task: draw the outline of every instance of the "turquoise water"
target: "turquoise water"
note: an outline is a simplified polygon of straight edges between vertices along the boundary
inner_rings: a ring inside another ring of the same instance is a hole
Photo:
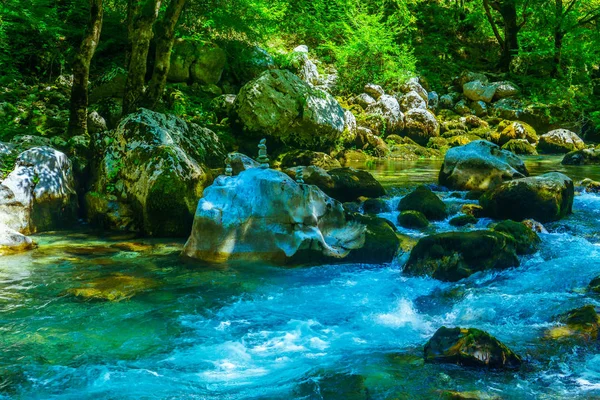
[[[390,265],[342,264],[287,269],[251,263],[216,267],[182,261],[178,256],[184,242],[177,240],[146,240],[123,236],[102,237],[82,232],[47,234],[34,237],[40,247],[28,253],[0,258],[0,398],[112,399],[323,399],[436,399],[443,390],[478,391],[504,398],[535,399],[589,398],[600,396],[600,359],[596,342],[557,342],[544,338],[556,315],[587,303],[600,306],[599,301],[582,290],[600,271],[600,196],[584,194],[575,197],[575,214],[559,223],[548,224],[541,251],[523,259],[520,268],[475,275],[456,284],[403,276],[401,269],[406,254]],[[484,372],[422,362],[422,346],[441,325],[477,327],[489,331],[528,361],[519,372]],[[112,296],[115,302],[77,297],[75,289],[86,289],[88,294]],[[455,212],[466,200],[445,198]],[[434,224],[432,231],[453,230],[445,221]],[[423,234],[414,231],[400,230],[416,238]],[[491,221],[482,219],[477,227],[484,227]],[[395,212],[382,215],[395,221]],[[396,205],[398,197],[388,199]],[[115,285],[119,290],[104,290]]]

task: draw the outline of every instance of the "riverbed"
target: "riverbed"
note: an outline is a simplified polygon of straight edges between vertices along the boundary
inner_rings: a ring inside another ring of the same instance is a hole
[[[555,316],[585,304],[600,304],[584,290],[591,279],[600,274],[600,195],[581,193],[576,196],[573,216],[549,225],[539,253],[522,258],[520,267],[503,271],[479,273],[457,283],[402,276],[405,253],[390,265],[345,264],[287,268],[245,263],[213,266],[182,260],[179,255],[185,241],[92,233],[88,229],[32,236],[39,246],[28,253],[0,258],[0,335],[3,351],[0,360],[0,398],[115,399],[291,399],[437,399],[444,390],[471,391],[507,399],[585,399],[600,396],[600,356],[596,342],[551,341],[545,334],[556,325]],[[526,363],[519,371],[497,372],[423,363],[423,344],[443,325],[481,328],[489,332],[523,357]],[[392,193],[388,200],[394,207],[408,187],[436,181],[441,162],[421,161],[372,164],[368,168]],[[526,162],[532,174],[559,169],[577,180],[587,177],[600,179],[598,168],[561,167],[558,158],[527,157]],[[441,196],[455,214],[466,201],[442,192]],[[455,230],[445,221],[434,223],[427,233]],[[401,232],[418,239],[425,233],[400,228]],[[482,218],[475,228],[485,228],[491,221]],[[397,211],[381,215],[395,222]],[[97,298],[98,293],[111,296],[112,302]],[[105,290],[112,283],[121,289]]]

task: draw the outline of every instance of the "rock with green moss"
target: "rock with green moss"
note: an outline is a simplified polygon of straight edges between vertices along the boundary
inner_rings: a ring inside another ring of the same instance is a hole
[[[424,147],[432,137],[438,137],[440,134],[440,126],[435,116],[431,111],[422,109],[411,109],[405,115],[405,135]]]
[[[451,137],[448,139],[448,145],[451,147],[456,147],[463,146],[477,140],[481,140],[479,139],[481,138],[475,135],[465,134],[464,135],[460,135]]]
[[[461,366],[490,369],[519,369],[523,360],[509,348],[487,332],[474,328],[448,328],[444,326],[439,328],[425,346],[424,357],[426,362],[456,364]]]
[[[368,115],[367,119],[369,127],[376,133],[381,136],[385,134],[391,134],[400,133],[404,127],[404,115],[401,111],[400,106],[396,98],[385,94],[380,96],[376,103],[369,105],[364,112]]]
[[[211,183],[213,178],[209,167],[222,167],[226,154],[216,134],[209,130],[186,122],[172,115],[165,115],[144,109],[140,109],[123,120],[116,129],[103,136],[96,146],[101,149],[102,158],[94,174],[96,178],[91,189],[100,199],[122,203],[132,211],[137,230],[152,236],[187,236],[190,231],[197,203],[205,187]],[[106,211],[104,207],[88,209],[88,219],[93,221]],[[130,225],[118,223],[107,228],[118,229],[122,226],[129,226],[127,230],[131,230]],[[103,205],[107,202],[98,201],[91,204]]]
[[[506,150],[518,155],[538,155],[536,148],[525,139],[511,139],[506,143],[502,146],[502,150]]]
[[[498,140],[499,140],[498,144],[502,146],[512,140],[522,139],[526,141],[531,144],[535,144],[540,140],[534,128],[528,124],[524,122],[520,121],[515,121],[513,122],[504,120],[500,123],[497,130],[500,134]]]
[[[421,185],[412,192],[401,199],[398,208],[401,211],[417,211],[423,213],[428,220],[441,220],[447,217],[446,205],[440,198],[427,187],[423,185]]]
[[[423,229],[429,226],[429,222],[426,216],[422,213],[418,211],[409,210],[409,211],[402,211],[398,217],[398,221],[399,225],[405,228],[412,229]]]
[[[532,254],[538,251],[541,241],[538,235],[529,227],[523,223],[510,220],[506,220],[499,223],[493,227],[493,231],[503,233],[513,238],[516,243],[516,251],[518,255]]]
[[[365,200],[362,204],[362,209],[365,214],[378,214],[391,211],[391,207],[388,201],[384,199],[378,198],[370,198]]]
[[[588,290],[592,293],[596,295],[599,295],[600,293],[600,276],[597,276],[590,282],[588,286]]]
[[[235,120],[246,136],[258,138],[265,137],[271,138],[275,141],[312,150],[332,149],[345,130],[345,118],[344,111],[338,102],[332,96],[325,92],[311,87],[291,72],[286,70],[271,70],[266,71],[243,87],[236,98],[234,105]]]
[[[446,154],[439,176],[439,184],[455,190],[486,190],[494,187],[506,181],[527,176],[528,172],[522,160],[511,152],[501,150],[499,146],[487,141],[477,140],[466,145],[450,149]]]
[[[462,227],[471,224],[476,224],[478,221],[478,219],[472,215],[463,215],[457,216],[453,218],[449,221],[449,224],[456,227]]]
[[[592,180],[588,178],[585,179],[578,183],[579,188],[580,187],[588,193],[600,193],[600,182]]]
[[[299,166],[308,166],[313,165],[324,169],[325,170],[329,170],[342,167],[339,161],[333,158],[329,155],[325,153],[308,150],[292,150],[279,156],[280,160],[280,168],[289,168]]]
[[[485,193],[480,199],[480,203],[487,215],[497,219],[509,219],[520,221],[525,219],[532,218],[543,223],[558,220],[572,213],[574,194],[574,186],[572,180],[562,173],[552,172],[543,175],[513,180],[505,183]]]
[[[565,314],[559,316],[558,320],[562,325],[552,328],[546,333],[546,337],[557,340],[566,339],[574,339],[597,340],[600,329],[600,317],[593,305],[585,305],[585,306],[572,310]]]
[[[410,240],[400,236],[391,222],[383,218],[373,216],[357,214],[347,214],[347,221],[359,223],[366,227],[364,244],[360,248],[351,250],[349,255],[345,258],[345,262],[365,263],[382,264],[392,262],[396,256],[409,243],[403,243]]]
[[[433,235],[420,239],[412,251],[409,259],[404,268],[406,274],[416,276],[429,276],[439,280],[455,282],[481,271],[504,269],[519,266],[519,260],[516,254],[516,244],[513,238],[501,233],[484,230],[465,232],[450,232]]]
[[[600,165],[600,148],[592,149],[587,149],[572,151],[566,154],[563,159],[562,162],[563,165]]]
[[[196,82],[202,84],[215,84],[219,82],[226,63],[226,52],[215,44],[195,40],[185,39],[178,39],[174,43],[168,76],[168,80],[172,82]]]
[[[585,144],[577,134],[565,129],[558,129],[549,132],[541,136],[539,140],[538,149],[540,152],[547,153],[554,153],[563,154],[578,150],[582,150],[585,148]]]

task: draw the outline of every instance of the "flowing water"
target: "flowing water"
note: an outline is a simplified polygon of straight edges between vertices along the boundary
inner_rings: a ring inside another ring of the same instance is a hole
[[[147,240],[121,236],[100,236],[78,232],[37,235],[38,246],[33,252],[0,258],[0,398],[115,399],[291,399],[438,399],[442,390],[477,391],[507,399],[600,398],[600,356],[596,342],[568,342],[545,339],[557,315],[584,304],[600,305],[582,289],[600,272],[600,196],[585,193],[575,197],[575,214],[560,222],[548,225],[540,252],[523,259],[519,268],[498,272],[480,273],[458,283],[443,283],[432,279],[407,277],[401,273],[406,254],[390,265],[345,265],[284,268],[253,264],[214,266],[185,262],[178,256],[184,242],[177,240]],[[484,372],[452,366],[423,364],[422,355],[424,342],[442,325],[482,328],[498,338],[526,359],[524,367],[516,372]],[[434,182],[440,164],[422,161],[412,166],[397,164],[373,171],[390,186],[408,187],[420,182]],[[92,294],[101,292],[119,301],[84,300],[73,295],[77,288]],[[466,201],[441,194],[453,211]],[[541,162],[534,173],[558,168],[557,162]],[[434,224],[432,231],[455,230],[445,221]],[[395,222],[396,212],[382,215]],[[484,228],[490,221],[481,219],[477,227]],[[415,231],[401,230],[416,237],[423,235]],[[399,196],[388,199],[397,205]]]

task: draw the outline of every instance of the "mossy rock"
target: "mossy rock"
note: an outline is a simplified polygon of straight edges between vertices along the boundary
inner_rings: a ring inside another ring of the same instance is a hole
[[[508,235],[514,239],[516,243],[516,251],[518,255],[532,254],[538,251],[541,240],[537,234],[537,233],[523,223],[507,220],[496,224],[493,228],[493,230]]]
[[[588,287],[588,291],[594,294],[599,295],[600,295],[600,276],[596,276],[589,284]]]
[[[362,204],[362,209],[365,214],[379,214],[385,212],[391,211],[391,207],[387,201],[383,199],[374,199],[370,198],[365,200]]]
[[[456,364],[461,366],[490,369],[518,369],[522,363],[521,358],[509,348],[487,332],[474,328],[448,328],[444,326],[437,330],[433,337],[425,344],[424,357],[426,362]]]
[[[564,325],[551,329],[546,333],[546,337],[552,339],[574,339],[597,340],[600,327],[600,317],[597,313],[595,307],[592,305],[587,305],[573,310],[563,315],[558,318],[559,322],[563,323]]]
[[[461,211],[463,214],[470,215],[474,216],[476,218],[480,218],[484,215],[483,209],[480,205],[474,204],[466,204],[461,207]]]
[[[129,299],[139,293],[153,289],[158,286],[157,282],[151,279],[132,276],[119,274],[97,279],[88,283],[83,287],[70,289],[66,292],[85,301],[94,300],[100,300],[116,302]]]
[[[348,262],[381,264],[392,262],[400,250],[401,240],[393,224],[389,221],[383,218],[358,214],[347,213],[347,221],[356,221],[366,226],[365,244],[362,248],[351,251],[349,255],[344,259]]]
[[[399,225],[405,228],[412,229],[423,229],[429,226],[429,222],[423,213],[418,211],[414,211],[410,210],[411,211],[403,211],[398,217],[398,221]]]
[[[501,233],[483,230],[466,232],[449,232],[428,236],[421,239],[413,249],[404,268],[406,274],[416,276],[429,276],[439,280],[455,282],[481,271],[505,269],[518,266],[519,260],[516,254],[516,244],[513,238]]]
[[[532,144],[538,143],[539,138],[534,128],[530,125],[524,122],[520,121],[512,121],[504,120],[499,123],[497,130],[500,134],[499,139],[499,144],[503,145],[512,140],[519,139],[523,139]]]
[[[325,153],[308,150],[293,150],[283,154],[279,157],[281,161],[280,168],[287,168],[299,166],[307,166],[312,165],[317,166],[325,170],[329,170],[337,168],[341,168],[340,162],[329,155]]]
[[[478,221],[478,219],[472,215],[462,215],[453,218],[449,221],[450,225],[457,227],[463,227],[470,224],[476,224]]]
[[[441,199],[426,186],[421,185],[412,192],[400,200],[399,207],[399,211],[418,211],[425,215],[426,218],[430,220],[444,220],[447,216],[446,205]]]
[[[562,162],[563,165],[596,165],[600,164],[600,147],[595,149],[587,149],[572,151],[566,154],[563,159]]]
[[[511,139],[506,143],[502,146],[502,150],[510,151],[518,155],[538,155],[536,148],[525,139]]]
[[[448,139],[448,144],[450,147],[454,147],[463,146],[477,140],[480,140],[481,138],[475,135],[466,134],[464,135],[454,136]]]
[[[466,129],[453,129],[445,132],[440,136],[447,139],[457,136],[459,136],[466,135],[467,133]]]
[[[448,139],[441,137],[433,137],[431,138],[430,138],[426,146],[428,148],[429,148],[442,151],[449,149]]]

